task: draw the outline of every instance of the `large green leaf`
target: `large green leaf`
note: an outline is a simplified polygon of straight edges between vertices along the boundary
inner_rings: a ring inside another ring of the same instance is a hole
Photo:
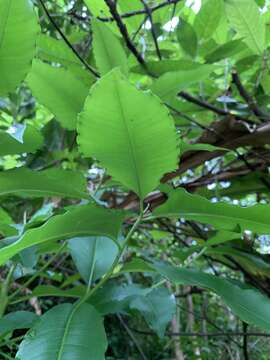
[[[95,85],[86,101],[84,110],[79,119],[78,130],[79,134],[78,141],[80,148],[84,155],[96,157],[114,178],[136,193],[142,198],[148,193],[157,187],[163,174],[176,168],[178,156],[176,134],[173,123],[166,109],[153,94],[140,91],[130,85],[117,68],[105,76]]]
[[[170,192],[168,201],[154,211],[154,215],[166,217],[182,217],[186,219],[198,221],[210,224],[222,229],[234,231],[239,224],[242,230],[250,230],[257,233],[266,234],[270,234],[270,224],[269,215],[270,205],[256,205],[248,207],[243,207],[222,202],[214,203],[200,196],[188,194],[183,188]]]
[[[115,240],[116,240],[124,216],[124,212],[115,211],[111,211],[101,207],[97,207],[93,205],[82,205],[74,208],[61,215],[54,216],[42,226],[37,228],[26,231],[19,240],[5,247],[0,249],[0,264],[4,264],[9,259],[21,251],[35,245],[50,241],[54,241],[71,238],[78,236],[86,236],[90,235],[107,236]]]
[[[207,39],[211,37],[218,26],[220,22],[222,14],[223,8],[223,0],[208,0],[203,2],[203,5],[195,18],[194,24],[194,28],[199,38],[203,39]]]
[[[35,50],[35,43],[38,32],[39,31],[36,17],[32,3],[28,0],[2,0],[0,3],[0,95],[5,95],[8,93],[13,91],[25,77],[31,66],[31,62],[34,56]]]
[[[76,124],[77,114],[82,110],[84,102],[89,90],[85,84],[70,71],[64,68],[54,67],[39,60],[35,60],[33,63],[32,69],[27,78],[27,82],[32,91],[33,94],[40,103],[48,108],[52,112],[63,127],[71,130],[76,128]]]
[[[127,58],[125,52],[120,42],[114,33],[103,23],[93,18],[91,22],[93,33],[93,47],[96,63],[101,74],[103,75],[105,74],[114,68],[119,66],[124,73],[128,73]]]
[[[252,50],[257,54],[262,54],[265,48],[265,42],[266,30],[264,21],[262,16],[259,11],[258,7],[254,0],[229,0],[225,1],[227,17],[232,27],[248,46]]]
[[[0,172],[0,196],[8,195],[12,195],[32,197],[54,196],[76,198],[82,199],[83,198],[88,199],[89,197],[86,190],[87,187],[86,180],[80,172],[68,170],[54,169],[50,169],[42,171],[35,171],[22,167],[15,169]]]
[[[218,277],[197,270],[182,268],[177,268],[170,265],[162,264],[155,264],[153,267],[161,274],[167,278],[172,282],[178,284],[194,286],[209,289],[217,293],[232,310],[237,315],[244,321],[256,325],[265,330],[270,330],[270,300],[256,289],[249,287],[239,282]]]
[[[105,360],[105,353],[107,346],[106,336],[101,315],[96,311],[94,307],[89,304],[83,304],[79,307],[71,304],[62,304],[56,306],[41,317],[41,319],[28,333],[23,341],[20,345],[16,357],[19,360],[72,360]]]
[[[10,155],[13,154],[32,153],[36,151],[36,150],[40,148],[43,142],[43,138],[39,131],[32,126],[28,125],[26,128],[23,135],[23,142],[16,140],[12,135],[5,131],[0,130],[0,156]]]
[[[153,83],[151,90],[157,95],[164,101],[169,102],[176,97],[178,93],[193,84],[195,84],[208,78],[210,73],[215,69],[212,65],[201,65],[194,68],[181,70],[177,71],[167,72],[156,80]]]
[[[91,281],[95,281],[106,273],[110,268],[118,252],[118,248],[116,244],[109,238],[105,237],[97,237],[90,237],[74,238],[70,240],[68,246],[70,250],[72,258],[75,263],[77,268],[87,285]]]

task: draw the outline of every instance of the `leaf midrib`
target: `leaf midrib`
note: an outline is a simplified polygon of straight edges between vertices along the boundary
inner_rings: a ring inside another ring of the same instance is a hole
[[[115,87],[118,100],[118,102],[121,114],[122,121],[126,130],[127,138],[127,139],[129,146],[130,151],[129,152],[131,156],[133,165],[135,170],[135,176],[138,190],[138,194],[141,199],[142,196],[142,192],[139,174],[138,171],[136,153],[134,150],[135,149],[129,127],[128,122],[126,119],[124,109],[122,105],[120,93],[119,95],[119,89],[116,83],[115,82]]]

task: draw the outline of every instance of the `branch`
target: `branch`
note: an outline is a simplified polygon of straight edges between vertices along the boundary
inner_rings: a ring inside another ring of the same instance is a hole
[[[228,111],[217,107],[201,99],[195,97],[186,92],[182,91],[178,94],[178,95],[187,101],[195,104],[201,107],[209,110],[219,115],[226,116],[231,116],[236,118],[237,119],[242,120],[246,122],[252,123],[254,123],[249,120],[243,117],[232,113]]]
[[[247,92],[243,85],[237,72],[233,70],[232,75],[232,80],[235,85],[237,88],[239,93],[243,99],[244,99],[247,104],[249,108],[257,118],[259,118],[262,122],[266,120],[270,121],[268,113],[267,114],[259,108],[252,96]]]
[[[242,323],[243,327],[243,333],[244,331],[243,338],[243,354],[244,360],[249,360],[248,349],[248,338],[247,334],[248,324],[244,322]]]
[[[143,67],[148,72],[146,63],[145,62],[143,58],[136,48],[129,36],[126,26],[123,22],[117,10],[115,1],[113,0],[104,0],[106,3],[110,11],[112,16],[116,22],[120,32],[121,33],[126,44],[128,48],[133,54],[136,58],[137,60]]]
[[[152,12],[150,8],[147,4],[145,0],[140,0],[142,3],[144,7],[148,17],[151,24],[151,32],[155,47],[157,55],[160,61],[161,59],[162,61],[162,56],[160,51],[157,39],[157,36],[155,30],[152,16]]]
[[[67,45],[75,55],[86,68],[89,72],[91,72],[96,78],[100,77],[98,73],[87,63],[79,53],[73,46],[65,35],[59,27],[49,12],[43,0],[39,0],[40,4],[44,11],[46,15],[56,30],[62,38]]]
[[[133,333],[120,314],[117,315],[117,316],[121,324],[126,331],[129,336],[133,342],[141,356],[141,357],[143,360],[147,360],[147,358],[142,349],[141,348],[141,347]]]
[[[176,336],[183,337],[214,337],[235,336],[249,336],[266,337],[270,337],[270,333],[252,332],[247,333],[243,332],[213,332],[209,333],[197,332],[178,332],[176,333],[168,332],[167,331],[166,336],[172,337]],[[139,334],[149,336],[155,336],[157,335],[153,332],[148,331],[144,331],[132,328],[133,331]]]
[[[167,0],[169,1],[164,1],[164,2],[152,7],[149,7],[149,8],[151,12],[152,13],[166,6],[174,4],[175,5],[181,1],[183,0]],[[138,15],[147,14],[147,13],[145,9],[142,9],[138,10],[121,14],[121,18],[127,18],[132,17]],[[115,20],[115,19],[113,16],[109,18],[107,17],[98,17],[98,19],[104,22],[111,22]]]

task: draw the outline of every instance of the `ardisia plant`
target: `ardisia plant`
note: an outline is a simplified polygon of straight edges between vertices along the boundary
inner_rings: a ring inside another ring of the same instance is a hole
[[[270,215],[269,192],[270,135],[269,2],[262,0],[209,0],[195,1],[173,0],[0,0],[0,266],[0,359],[35,360],[174,359],[268,359],[270,348],[266,339],[270,336]]]

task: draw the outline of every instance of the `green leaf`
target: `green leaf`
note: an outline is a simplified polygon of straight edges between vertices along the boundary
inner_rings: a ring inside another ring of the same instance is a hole
[[[197,34],[200,39],[209,39],[213,34],[217,28],[220,22],[223,10],[223,0],[209,0],[204,2],[198,14],[196,15],[194,23],[194,28]]]
[[[21,344],[16,355],[16,359],[25,360],[56,360],[76,359],[85,360],[104,360],[107,347],[107,343],[106,336],[101,315],[96,311],[94,307],[89,304],[83,304],[79,306],[68,304],[62,304],[56,306],[42,316],[40,321],[30,330]]]
[[[225,3],[226,12],[228,20],[232,27],[243,40],[252,51],[257,54],[262,54],[265,48],[265,38],[266,30],[264,21],[262,16],[259,11],[257,4],[252,0],[227,0]]]
[[[164,264],[155,264],[153,268],[172,282],[176,284],[186,285],[209,289],[217,293],[232,310],[232,311],[244,321],[255,325],[265,330],[270,330],[270,302],[268,298],[255,289],[247,286],[239,282],[218,277],[194,269],[178,268]]]
[[[244,44],[242,40],[238,39],[237,40],[233,40],[221,45],[213,51],[206,55],[205,58],[206,62],[210,63],[217,62],[223,59],[232,57],[233,56],[246,49],[246,45]]]
[[[104,75],[114,68],[116,67],[120,67],[122,72],[126,75],[128,73],[127,58],[124,50],[119,40],[113,32],[103,23],[93,18],[91,22],[93,33],[93,47],[96,63],[101,74]]]
[[[86,290],[85,286],[78,286],[70,288],[66,290],[60,289],[59,287],[47,285],[40,285],[33,289],[33,290],[31,294],[31,297],[61,297],[76,298],[80,298],[84,295]]]
[[[190,60],[185,59],[175,60],[167,59],[163,59],[165,60],[157,61],[148,61],[147,63],[153,74],[158,77],[168,72],[184,71],[188,70],[188,71],[197,69],[201,67],[201,64]],[[131,68],[133,72],[141,74],[145,74],[145,69],[143,69],[140,65],[136,65]]]
[[[82,110],[85,99],[88,93],[88,87],[69,70],[62,68],[51,66],[36,59],[33,63],[32,69],[27,78],[27,82],[34,96],[35,96],[39,103],[45,106],[54,114],[56,118],[61,124],[65,128],[72,130],[76,128],[77,114]]]
[[[124,273],[131,272],[129,273],[136,272],[151,272],[154,270],[149,265],[147,262],[140,258],[134,258],[129,262],[124,264],[119,272]]]
[[[144,288],[137,284],[132,283],[127,285],[110,283],[96,292],[96,294],[89,300],[102,314],[125,313],[134,313],[134,310],[138,311],[145,319],[150,328],[151,328],[161,337],[163,336],[167,325],[171,320],[176,310],[176,306],[175,297],[169,292],[167,288],[162,287],[158,289]],[[148,265],[152,268],[151,272],[155,271],[151,265]]]
[[[176,134],[173,123],[173,119],[169,116],[168,112],[158,99],[150,93],[145,93],[136,89],[121,75],[120,71],[116,69],[105,76],[93,87],[90,94],[85,103],[85,108],[79,119],[78,130],[79,134],[78,139],[79,147],[85,156],[93,156],[99,160],[102,166],[106,167],[110,175],[143,198],[158,186],[159,181],[163,174],[176,168],[178,156]]]
[[[39,59],[63,65],[67,69],[78,79],[84,83],[88,88],[92,85],[95,80],[95,78],[90,72],[83,68],[80,60],[74,53],[67,45],[64,40],[58,40],[47,35],[41,34],[37,40],[37,55]]]
[[[176,306],[175,297],[169,292],[167,288],[163,287],[163,288],[154,289],[146,293],[142,296],[140,296],[131,301],[130,306],[131,309],[135,309],[141,312],[149,326],[151,328],[161,337],[164,336],[165,331],[168,324],[172,319],[176,311]]]
[[[38,320],[38,316],[34,313],[29,311],[15,311],[17,312],[12,312],[6,315],[2,318],[0,320],[0,334],[1,336],[5,334],[13,331],[19,329],[26,329],[32,327],[37,320]]]
[[[179,19],[179,24],[176,31],[178,40],[181,47],[185,52],[193,58],[195,58],[197,54],[197,50],[198,42],[197,35],[193,28],[191,24],[190,24],[186,21],[182,19]]]
[[[144,289],[139,285],[131,283],[132,284],[119,284],[110,282],[96,292],[89,300],[90,303],[94,305],[97,310],[104,315],[109,314],[119,313],[128,311],[130,302],[134,299],[139,296],[144,296],[149,289]]]
[[[105,2],[98,0],[84,0],[85,3],[93,15],[97,17],[100,16],[106,17],[110,17],[110,13],[108,8]]]
[[[71,255],[74,261],[79,272],[86,283],[87,284],[92,281],[96,280],[103,276],[110,268],[118,252],[118,248],[114,242],[110,238],[104,237],[83,237],[81,238],[74,238],[70,240],[68,246],[70,250]]]
[[[90,235],[107,236],[116,241],[124,215],[124,212],[115,211],[111,211],[101,207],[97,207],[93,205],[82,205],[74,208],[61,215],[54,216],[42,226],[37,228],[26,231],[19,240],[5,247],[0,249],[0,264],[4,264],[9,259],[21,251],[35,245],[50,241],[54,241],[71,238],[78,236],[86,236]]]
[[[0,207],[0,234],[8,236],[14,235],[16,234],[16,230],[11,226],[10,225],[14,223],[13,219],[10,216],[4,209]]]
[[[67,45],[63,40],[59,40],[44,34],[39,34],[37,41],[37,53],[40,59],[52,62],[56,62],[68,66],[73,65],[77,66],[81,66],[81,63],[79,59]]]
[[[232,205],[222,202],[214,203],[198,195],[192,195],[180,188],[170,193],[168,201],[154,211],[154,215],[165,217],[183,217],[188,220],[192,220],[214,225],[215,227],[231,231],[234,231],[237,225],[240,225],[242,230],[250,230],[257,233],[266,234],[270,233],[270,223],[268,214],[270,209],[270,205],[256,205],[245,208],[237,205]]]
[[[34,11],[32,3],[28,0],[4,0],[0,2],[0,96],[5,95],[15,90],[15,89],[25,77],[31,66],[31,62],[35,53],[35,42],[39,30],[36,15]]]
[[[41,147],[43,142],[43,137],[37,129],[32,126],[28,125],[25,130],[23,136],[23,142],[20,142],[11,135],[5,131],[0,130],[0,156],[10,155],[15,154],[29,153],[33,153]]]
[[[224,230],[220,230],[213,236],[205,242],[205,246],[213,246],[226,242],[241,238],[241,234]]]
[[[35,171],[22,167],[15,169],[0,172],[0,196],[9,195],[32,197],[57,196],[83,199],[81,198],[89,199],[89,196],[86,191],[87,186],[86,181],[82,173],[76,171],[56,169],[50,169],[42,171]]]
[[[150,89],[164,101],[169,102],[176,97],[179,92],[189,87],[190,85],[195,84],[208,78],[210,73],[213,71],[214,67],[211,65],[200,65],[202,66],[197,66],[193,69],[187,70],[181,70],[173,72],[168,72],[163,75],[153,82],[153,84]]]

